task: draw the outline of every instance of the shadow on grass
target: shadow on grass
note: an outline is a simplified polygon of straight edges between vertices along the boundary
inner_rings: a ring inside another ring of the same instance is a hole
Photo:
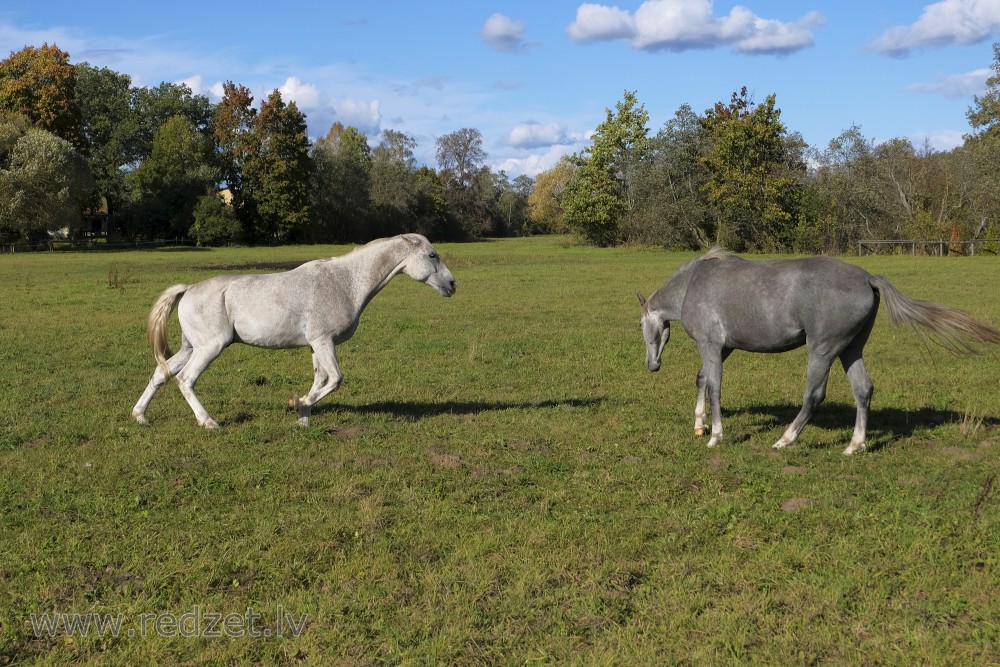
[[[870,409],[868,419],[868,450],[873,451],[897,441],[912,437],[916,431],[950,423],[959,424],[970,416],[959,412],[930,407],[917,407],[913,409],[902,409],[893,407]],[[824,403],[817,410],[807,428],[816,427],[827,430],[853,429],[856,416],[856,405],[845,403]],[[774,427],[784,427],[792,422],[800,410],[800,405],[784,404],[752,405],[744,409],[747,413],[770,417]],[[985,416],[982,423],[985,427],[1000,424],[1000,419]],[[738,414],[739,410],[723,411]]]
[[[533,410],[565,407],[574,408],[584,408],[598,406],[605,401],[607,397],[592,397],[590,398],[572,398],[560,400],[526,401],[443,401],[437,402],[415,401],[384,401],[359,405],[332,404],[326,405],[321,404],[314,407],[313,414],[329,411],[348,412],[360,415],[389,414],[398,417],[417,420],[442,414],[451,414],[466,415],[508,410]]]

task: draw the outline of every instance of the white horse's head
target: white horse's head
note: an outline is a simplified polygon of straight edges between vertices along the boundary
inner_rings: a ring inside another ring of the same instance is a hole
[[[435,288],[442,296],[449,297],[456,292],[456,282],[454,277],[432,245],[425,237],[419,234],[404,234],[403,239],[411,246],[411,251],[403,264],[402,272],[419,282],[425,283]]]
[[[658,311],[650,309],[646,299],[641,293],[637,292],[637,296],[642,308],[641,325],[646,348],[646,363],[648,370],[655,372],[660,369],[662,352],[670,337],[670,327],[669,320],[665,320]]]

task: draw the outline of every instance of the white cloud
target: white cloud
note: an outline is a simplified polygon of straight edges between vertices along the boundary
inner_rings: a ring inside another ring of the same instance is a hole
[[[284,102],[294,101],[297,107],[302,111],[318,108],[321,103],[319,90],[315,85],[303,83],[295,75],[287,78],[284,84],[279,89]]]
[[[345,125],[354,127],[360,131],[370,136],[377,136],[381,130],[381,122],[382,118],[380,110],[381,104],[379,100],[363,101],[350,98],[334,101],[332,105],[336,119]]]
[[[511,147],[530,149],[567,143],[564,128],[556,122],[544,125],[534,122],[528,122],[515,127],[509,132],[508,143]]]
[[[579,42],[626,39],[633,48],[649,51],[680,51],[730,45],[737,51],[751,54],[788,53],[811,46],[813,42],[813,29],[826,23],[819,12],[810,12],[796,22],[790,23],[759,17],[743,6],[735,6],[727,16],[715,18],[712,0],[645,0],[633,15],[616,7],[585,3],[578,8],[576,20],[566,29],[571,38]]]
[[[539,173],[553,168],[559,161],[563,157],[579,151],[583,146],[575,146],[557,145],[549,148],[545,153],[531,154],[524,157],[514,157],[506,159],[494,167],[497,171],[502,170],[512,178],[522,175],[536,177]]]
[[[964,144],[964,136],[962,132],[955,130],[942,130],[940,131],[925,133],[917,133],[908,137],[912,144],[918,150],[926,144],[935,151],[944,152],[949,151]]]
[[[494,50],[504,52],[514,52],[523,50],[526,46],[524,39],[524,27],[523,23],[496,12],[487,19],[480,32],[482,39]]]
[[[987,68],[982,68],[966,73],[944,77],[932,82],[926,82],[911,84],[904,89],[910,92],[923,92],[941,95],[948,98],[965,98],[983,94],[987,90],[986,82],[993,72]]]
[[[618,8],[588,3],[584,3],[578,8],[576,19],[567,29],[568,34],[574,41],[583,42],[630,38],[634,36],[636,31],[635,22],[633,18],[629,13]]]
[[[971,44],[985,40],[1000,29],[1000,3],[993,0],[943,0],[926,6],[917,21],[909,25],[892,27],[873,43],[874,49],[887,55],[898,56],[904,55],[917,48],[955,44]]]

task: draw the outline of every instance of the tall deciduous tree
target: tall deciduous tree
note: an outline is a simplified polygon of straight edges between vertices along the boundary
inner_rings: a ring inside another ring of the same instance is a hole
[[[69,54],[54,45],[45,44],[39,48],[28,46],[0,62],[0,110],[24,114],[38,127],[48,131],[68,141],[80,150],[86,149],[86,145],[81,129],[81,115],[75,96],[76,77],[75,70],[69,62]]]
[[[21,123],[0,114],[0,147],[10,146],[10,152],[0,157],[0,235],[34,241],[45,238],[48,231],[65,227],[78,228],[82,220],[82,210],[93,188],[93,182],[85,159],[71,143],[47,131],[32,127],[25,129]],[[22,130],[22,135],[11,141]]]
[[[259,151],[259,139],[254,130],[256,111],[253,105],[254,98],[247,87],[228,81],[223,84],[223,97],[216,107],[213,120],[213,132],[218,149],[222,177],[232,196],[231,204],[248,240],[252,240],[259,226],[259,220],[253,180],[246,177],[247,168]]]
[[[717,214],[717,241],[735,250],[774,250],[786,247],[794,230],[798,209],[799,178],[805,174],[805,163],[795,157],[805,148],[790,143],[773,94],[768,96],[762,104],[756,105],[744,87],[739,93],[734,93],[729,104],[720,102],[706,112],[702,122],[711,144],[704,158],[710,176],[704,188]]]
[[[325,137],[318,139],[313,149],[314,171],[312,192],[314,231],[315,239],[323,241],[366,241],[373,237],[368,225],[371,206],[370,192],[371,182],[371,153],[366,136],[356,128],[335,122]]]
[[[562,158],[553,168],[539,173],[536,177],[534,187],[527,200],[529,217],[538,231],[563,233],[568,231],[561,202],[563,192],[576,173],[577,168],[569,158]]]
[[[414,231],[414,187],[416,176],[416,170],[413,150],[416,148],[416,140],[403,132],[387,129],[383,131],[381,140],[372,153],[370,165],[370,196],[373,215],[378,224],[378,236],[385,236],[401,232]]]
[[[262,104],[254,123],[257,139],[258,152],[248,166],[251,178],[255,181],[255,198],[264,236],[268,239],[283,243],[305,240],[308,232],[310,195],[309,191],[312,166],[306,120],[294,102],[284,103],[278,90],[274,90]]]
[[[675,114],[649,142],[649,157],[637,180],[637,199],[642,203],[634,208],[627,235],[629,241],[668,247],[692,249],[709,247],[714,239],[714,220],[703,189],[707,179],[707,171],[701,159],[708,145],[699,118],[687,103],[678,109]]]
[[[635,188],[636,176],[647,155],[648,114],[633,91],[626,91],[623,100],[617,104],[614,112],[610,109],[606,109],[606,119],[597,127],[592,145],[584,150],[587,155],[578,158],[579,170],[564,192],[562,202],[566,222],[593,243],[603,246],[612,244],[620,240],[622,223],[636,207]]]
[[[174,116],[165,122],[155,135],[151,155],[127,176],[127,180],[133,188],[137,219],[147,226],[145,235],[151,237],[175,235],[186,236],[194,220],[194,209],[199,198],[209,192],[215,192],[219,179],[212,143],[192,125],[188,119],[181,116]]]

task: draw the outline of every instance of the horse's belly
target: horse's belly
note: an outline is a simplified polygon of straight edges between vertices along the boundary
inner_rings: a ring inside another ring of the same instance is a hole
[[[234,323],[234,331],[237,340],[250,345],[269,348],[288,348],[304,346],[308,344],[301,327],[289,325],[296,324],[287,320],[283,321],[275,317],[259,319],[252,319],[244,318]]]

